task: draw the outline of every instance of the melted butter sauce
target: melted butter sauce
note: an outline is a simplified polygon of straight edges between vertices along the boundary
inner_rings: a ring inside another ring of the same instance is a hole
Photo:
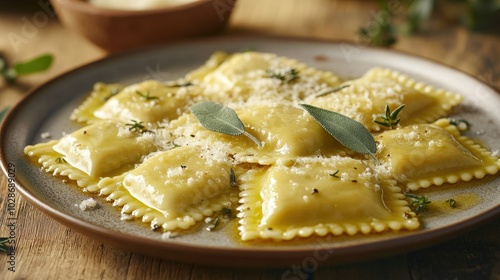
[[[476,194],[472,193],[463,193],[452,196],[448,199],[439,199],[432,202],[432,206],[430,210],[440,212],[440,214],[451,214],[465,210],[469,209],[481,203],[482,198]],[[449,199],[454,199],[455,203],[454,207],[451,206]]]
[[[415,191],[414,194],[427,196],[431,202],[431,203],[427,205],[426,209],[419,214],[421,221],[425,223],[426,218],[435,217],[441,217],[445,215],[460,215],[460,212],[470,209],[482,203],[483,199],[479,193],[474,191],[474,188],[479,187],[494,180],[497,176],[487,176],[480,180],[474,180],[467,182],[459,182],[452,184],[447,183],[440,186],[432,186],[428,188]],[[455,207],[452,207],[449,202],[450,198],[455,201]]]

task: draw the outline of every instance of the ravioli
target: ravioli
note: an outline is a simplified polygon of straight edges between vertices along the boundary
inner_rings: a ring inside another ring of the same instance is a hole
[[[205,95],[217,96],[235,101],[260,102],[275,102],[279,103],[295,101],[326,88],[339,85],[341,82],[340,78],[333,73],[312,68],[292,59],[278,56],[274,54],[249,51],[225,56],[222,62],[216,59],[213,63],[219,66],[195,75],[199,80],[199,85],[203,87]],[[221,57],[220,53],[217,57]]]
[[[92,123],[98,120],[94,115],[94,111],[98,108],[104,105],[106,101],[112,97],[117,94],[122,90],[124,86],[120,84],[107,84],[99,82],[94,85],[92,90],[90,94],[81,105],[76,108],[71,114],[70,119],[81,123],[88,124]]]
[[[227,145],[226,152],[239,161],[243,162],[258,163],[262,165],[267,165],[277,162],[289,162],[298,157],[324,154],[333,155],[345,155],[349,152],[325,131],[315,120],[302,109],[296,107],[284,105],[277,105],[273,106],[251,106],[247,108],[236,109],[237,114],[246,127],[246,131],[254,136],[262,142],[263,147],[258,147],[255,143],[245,136],[232,136],[208,130],[202,127],[193,115],[186,115],[171,124],[174,136],[178,138],[174,140],[179,145],[186,143],[194,143],[198,141],[204,141],[209,143],[221,143]]]
[[[29,146],[25,147],[25,153],[34,158],[38,158],[48,171],[61,175],[66,176],[73,180],[79,181],[80,187],[86,187],[90,190],[95,190],[95,185],[101,177],[119,174],[125,170],[132,169],[136,163],[140,162],[142,157],[156,150],[155,135],[151,133],[145,134],[130,132],[124,123],[109,121],[101,121],[82,128],[68,135],[57,141]]]
[[[363,124],[372,131],[377,131],[383,128],[373,121],[379,115],[385,112],[386,105],[393,111],[397,107],[404,104],[406,108],[400,113],[401,121],[401,125],[408,125],[412,124],[433,122],[449,113],[453,107],[460,103],[462,99],[460,95],[431,87],[422,83],[417,82],[400,73],[387,69],[377,68],[373,68],[366,73],[362,78],[344,82],[340,90],[323,96],[312,96],[305,100],[312,105],[329,110],[335,111],[350,117]]]
[[[455,183],[460,180],[468,181],[475,177],[480,179],[489,174],[496,174],[500,167],[500,160],[478,144],[467,137],[461,136],[456,126],[450,124],[449,119],[442,119],[432,124],[421,124],[404,127],[399,129],[386,131],[375,137],[379,143],[378,156],[380,160],[388,170],[392,176],[412,190],[428,187],[432,185],[440,185],[444,183]]]
[[[339,235],[345,233],[351,235],[362,233],[380,232],[388,230],[415,229],[419,227],[419,220],[413,216],[399,188],[389,181],[380,181],[374,171],[361,161],[349,158],[298,158],[293,166],[277,165],[242,175],[240,216],[240,234],[243,240],[262,239],[289,240],[297,237],[322,236],[329,234]]]
[[[205,219],[217,217],[224,208],[237,208],[238,231],[243,241],[268,240],[282,241],[319,236],[356,235],[415,230],[421,227],[420,219],[410,208],[402,191],[412,191],[431,186],[483,178],[488,174],[497,175],[500,168],[500,161],[496,155],[469,138],[462,135],[448,120],[440,118],[449,114],[463,100],[460,95],[417,82],[405,75],[389,69],[373,68],[359,78],[343,81],[335,73],[314,68],[292,59],[274,54],[249,51],[236,53],[215,52],[203,65],[176,81],[162,82],[150,80],[129,85],[97,83],[87,99],[69,117],[86,126],[58,140],[27,146],[24,152],[45,171],[63,179],[73,181],[85,191],[97,192],[122,210],[122,219],[138,219],[156,229],[167,231],[183,231],[194,227]],[[308,104],[343,114],[361,123],[371,131],[377,142],[377,151],[372,159],[354,152],[343,146],[298,104]],[[201,101],[215,101],[234,109],[247,132],[260,141],[261,147],[244,135],[232,136],[206,129],[190,111],[190,106]],[[399,105],[406,105],[398,117],[402,120],[393,130],[373,122],[387,107],[393,112]]]
[[[113,120],[125,122],[132,120],[152,124],[166,120],[170,120],[175,119],[187,110],[188,106],[194,102],[197,94],[196,87],[192,85],[178,86],[167,86],[163,83],[152,80],[148,80],[143,82],[127,86],[115,94],[110,95],[105,89],[95,91],[81,107],[73,112],[72,119],[83,121],[90,123],[100,120]],[[98,90],[105,85],[98,85]]]
[[[114,193],[110,198],[114,200],[139,201],[141,204],[128,204],[127,211],[139,211],[154,217],[153,222],[167,230],[184,229],[188,227],[219,210],[228,203],[236,202],[236,193],[230,182],[231,162],[225,158],[214,157],[208,152],[197,146],[185,146],[155,153],[135,169],[115,178],[103,180],[99,186],[102,194],[109,194]],[[142,205],[155,210],[153,212],[142,209]],[[120,194],[115,192],[121,188]]]
[[[29,145],[24,149],[24,153],[28,155],[32,161],[39,163],[42,167],[42,170],[55,176],[60,176],[64,178],[63,183],[68,178],[76,183],[81,188],[85,191],[94,192],[98,190],[97,188],[100,178],[92,177],[80,170],[68,164],[64,158],[64,156],[54,151],[53,146],[58,143],[58,140],[53,140],[48,142],[34,145]]]

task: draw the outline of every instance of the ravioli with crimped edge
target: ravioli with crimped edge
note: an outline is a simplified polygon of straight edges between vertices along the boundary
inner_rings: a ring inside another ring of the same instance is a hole
[[[66,182],[75,183],[85,191],[97,193],[122,211],[123,217],[140,220],[154,229],[181,233],[208,219],[218,217],[222,211],[237,221],[239,234],[244,241],[261,240],[294,240],[313,236],[340,235],[354,236],[416,230],[424,224],[405,196],[406,192],[499,174],[500,164],[499,156],[463,134],[446,118],[462,100],[461,95],[429,86],[391,69],[373,68],[357,79],[343,80],[334,73],[313,68],[293,59],[274,54],[249,51],[237,53],[216,52],[201,66],[175,81],[145,81],[129,85],[97,83],[88,97],[71,115],[71,119],[81,124],[81,128],[57,140],[27,146],[24,153],[45,171]],[[304,109],[304,104],[342,114],[362,124],[373,141],[374,154],[357,153],[340,143],[326,126]],[[235,113],[245,132],[258,139],[258,143],[243,135],[223,133],[208,129],[190,108],[201,101],[221,103]],[[380,118],[384,110],[390,123],[386,128]],[[397,108],[401,109],[397,119],[389,113]]]

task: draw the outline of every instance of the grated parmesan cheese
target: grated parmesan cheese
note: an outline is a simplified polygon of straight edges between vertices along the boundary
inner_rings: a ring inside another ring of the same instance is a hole
[[[90,199],[83,200],[79,205],[75,204],[80,208],[81,211],[92,210],[96,208],[97,206],[97,201],[92,198],[88,198]]]
[[[47,139],[51,137],[51,134],[48,132],[42,132],[40,137],[43,139]]]

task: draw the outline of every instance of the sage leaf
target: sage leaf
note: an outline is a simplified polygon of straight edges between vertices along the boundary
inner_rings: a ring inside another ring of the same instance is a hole
[[[244,125],[233,109],[221,104],[209,101],[203,101],[205,102],[200,102],[191,106],[190,109],[193,114],[198,120],[203,127],[212,131],[234,136],[245,135],[253,141],[261,148],[262,144],[256,137],[245,131]]]
[[[44,71],[48,69],[51,65],[53,60],[53,56],[49,54],[45,54],[37,57],[29,61],[18,63],[12,66],[14,70],[17,75],[18,76],[30,74]]]
[[[344,146],[358,153],[365,154],[370,154],[373,158],[373,155],[376,151],[376,144],[373,136],[364,125],[348,117],[341,114],[306,104],[298,104],[304,109],[332,136],[340,143]]]

